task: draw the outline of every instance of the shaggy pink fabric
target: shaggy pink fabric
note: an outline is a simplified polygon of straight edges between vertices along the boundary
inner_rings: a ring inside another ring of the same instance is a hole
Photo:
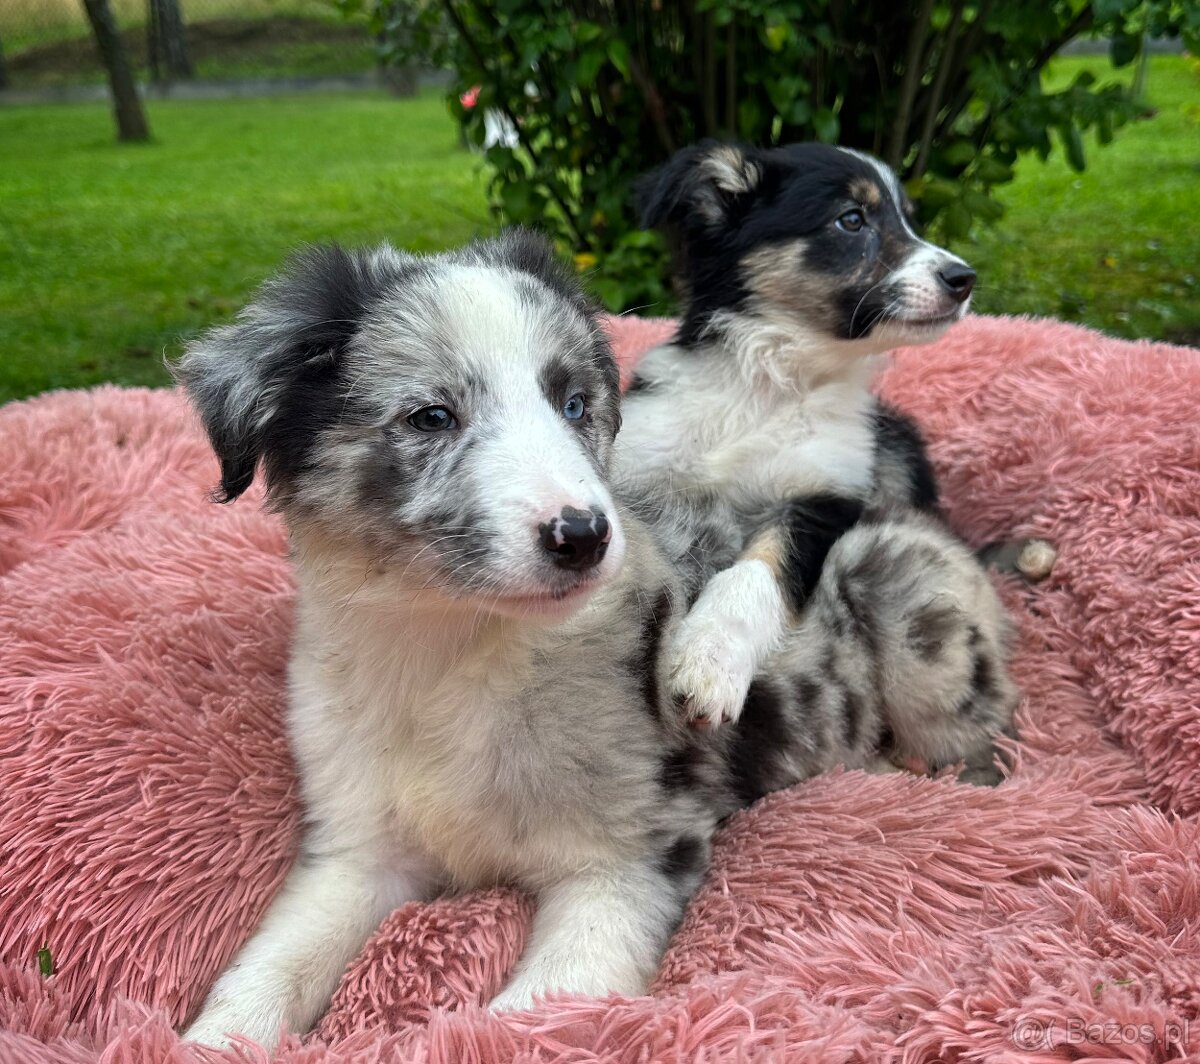
[[[1037,533],[1059,544],[1060,561],[1047,584],[1003,589],[1021,627],[1015,670],[1026,694],[1014,778],[992,791],[914,777],[834,773],[771,797],[736,817],[720,836],[712,870],[673,941],[650,997],[604,1002],[557,1000],[525,1014],[491,1017],[477,1007],[501,983],[522,947],[532,913],[529,900],[501,891],[398,909],[351,965],[316,1034],[275,1047],[242,1046],[246,1060],[329,1064],[501,1062],[735,1062],[1200,1060],[1200,434],[1200,352],[1121,342],[1058,323],[973,318],[937,346],[900,352],[880,380],[883,391],[917,416],[929,434],[953,523],[972,540]],[[298,830],[294,786],[280,719],[292,587],[279,523],[261,512],[257,493],[228,508],[206,502],[216,466],[178,394],[107,388],[43,396],[0,413],[0,1064],[196,1062],[239,1058],[181,1045],[173,1032],[259,917],[287,867]],[[625,366],[669,326],[623,318],[612,325]],[[57,972],[39,976],[37,951],[49,947]]]

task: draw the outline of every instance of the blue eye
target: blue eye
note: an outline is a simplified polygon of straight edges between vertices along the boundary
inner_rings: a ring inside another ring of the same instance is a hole
[[[415,428],[424,432],[438,432],[457,428],[458,423],[451,411],[444,407],[438,406],[431,406],[419,410],[409,416],[407,420]]]
[[[569,398],[563,408],[563,415],[569,420],[580,420],[584,415],[586,406],[583,394],[577,394]]]

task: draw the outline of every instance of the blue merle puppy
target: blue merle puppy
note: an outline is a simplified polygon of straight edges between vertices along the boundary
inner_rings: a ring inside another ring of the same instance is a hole
[[[836,765],[871,766],[883,726],[874,692],[883,677],[898,696],[919,700],[928,686],[969,697],[972,642],[996,640],[1003,622],[966,552],[955,555],[936,526],[913,527],[905,540],[857,527],[829,553],[802,623],[751,693],[770,713],[771,728],[695,730],[674,710],[662,647],[673,640],[686,608],[710,577],[747,548],[739,517],[717,501],[695,502],[657,492],[614,494],[608,474],[620,418],[617,369],[595,310],[543,241],[518,231],[450,253],[418,257],[383,246],[367,251],[309,249],[266,285],[237,320],[193,342],[177,369],[220,459],[220,498],[233,501],[262,473],[271,504],[287,522],[298,587],[286,720],[305,809],[304,833],[294,866],[255,931],[211,990],[186,1036],[212,1045],[240,1033],[262,1041],[308,1028],[325,1008],[344,968],[380,921],[397,906],[443,892],[509,882],[536,894],[538,909],[528,947],[492,1008],[521,1009],[546,993],[641,995],[707,863],[711,836],[722,818],[766,792]],[[937,554],[938,567],[916,596],[893,572],[921,554]],[[975,636],[960,627],[956,604],[974,594]],[[938,578],[946,584],[946,603],[927,597]]]

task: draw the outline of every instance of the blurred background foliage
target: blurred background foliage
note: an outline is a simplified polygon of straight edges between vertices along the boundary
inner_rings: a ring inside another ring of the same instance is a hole
[[[1053,89],[1044,84],[1042,71],[1066,43],[1084,35],[1105,39],[1116,68],[1140,61],[1147,40],[1182,36],[1193,47],[1200,38],[1200,4],[1193,0],[921,0],[909,5],[880,0],[334,0],[347,15],[370,18],[384,61],[397,66],[433,62],[453,71],[452,105],[468,139],[486,153],[491,207],[500,219],[545,229],[591,271],[593,288],[612,311],[659,304],[667,297],[664,251],[658,238],[638,230],[630,202],[630,182],[680,147],[705,136],[734,137],[763,145],[815,139],[871,151],[898,169],[934,237],[954,242],[1003,216],[994,189],[1011,181],[1018,158],[1031,152],[1045,159],[1058,147],[1074,171],[1087,166],[1084,134],[1092,129],[1103,146],[1125,122],[1148,114],[1137,83],[1100,82],[1090,70]],[[502,115],[516,143],[488,140],[486,115]],[[477,86],[467,107],[459,96]]]
[[[535,24],[552,33],[554,49],[515,48],[518,17],[494,3],[480,14],[473,0],[356,1],[349,19],[329,0],[180,0],[194,73],[156,85],[146,63],[148,4],[165,0],[111,0],[138,78],[153,139],[141,144],[116,143],[100,65],[80,0],[0,0],[0,34],[11,82],[0,98],[0,402],[49,389],[99,383],[167,384],[162,362],[200,329],[229,317],[296,244],[309,241],[376,242],[432,251],[460,244],[516,219],[548,229],[610,306],[662,315],[674,310],[657,237],[636,230],[628,205],[628,181],[666,154],[666,145],[716,128],[730,112],[723,48],[734,42],[735,120],[757,99],[763,140],[835,134],[809,98],[821,68],[799,58],[798,29],[780,18],[785,6],[696,4],[684,12],[660,5],[671,46],[626,41],[626,9],[596,5],[586,19],[534,8]],[[931,6],[923,48],[931,54],[912,95],[910,138],[901,138],[902,159],[934,230],[978,268],[977,311],[1051,315],[1122,335],[1200,344],[1200,64],[1171,33],[1194,42],[1195,7],[1150,4],[1066,9],[1043,27],[1070,29],[1069,11],[1092,26],[1028,79],[1023,103],[979,91],[944,136],[929,140],[923,173],[914,177],[939,76],[945,101],[956,55],[985,87],[1018,77],[1017,53],[980,51],[976,41],[1007,26],[1009,8],[998,23],[980,6]],[[480,145],[500,111],[497,84],[473,80],[475,69],[497,70],[526,146]],[[888,125],[856,125],[836,92],[825,99],[840,138],[889,151]],[[1079,113],[1078,140],[1059,123],[1026,126],[1033,147],[997,137],[1020,114],[1046,115],[1051,102]],[[843,45],[858,55],[885,33],[850,3],[828,16],[861,40]],[[445,3],[469,26],[491,13],[478,55],[465,47]],[[904,85],[900,50],[882,105],[895,106]],[[803,90],[779,95],[787,64],[803,72]],[[906,42],[919,0],[886,31]],[[652,46],[674,66],[642,68],[640,49]],[[664,109],[652,116],[641,103],[652,80]],[[688,50],[695,39],[713,43],[712,59]],[[478,84],[475,108],[463,108],[460,93]],[[807,112],[813,127],[787,124]],[[609,127],[601,102],[623,125]],[[393,76],[376,75],[380,57]],[[745,11],[767,12],[751,25]]]

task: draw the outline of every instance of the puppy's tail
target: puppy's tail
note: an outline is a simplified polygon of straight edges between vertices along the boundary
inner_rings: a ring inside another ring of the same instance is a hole
[[[995,541],[982,548],[976,553],[980,563],[987,567],[1003,573],[1020,576],[1031,582],[1040,582],[1051,574],[1058,556],[1057,548],[1046,540],[1033,538]]]

